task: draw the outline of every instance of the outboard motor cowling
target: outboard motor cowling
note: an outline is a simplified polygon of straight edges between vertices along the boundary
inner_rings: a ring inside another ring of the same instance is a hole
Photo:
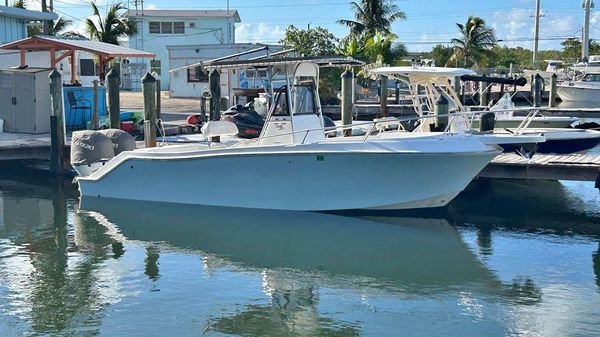
[[[134,137],[128,133],[122,130],[118,129],[108,129],[104,130],[97,131],[102,133],[108,137],[111,141],[113,146],[115,156],[122,152],[127,151],[132,151],[136,149],[136,143]]]
[[[88,175],[103,165],[107,161],[114,157],[114,153],[113,144],[109,138],[104,134],[97,131],[90,130],[73,132],[71,143],[71,164],[78,174],[83,176]]]

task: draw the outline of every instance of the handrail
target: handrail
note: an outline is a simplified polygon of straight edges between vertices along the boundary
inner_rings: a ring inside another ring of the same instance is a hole
[[[274,135],[262,136],[256,139],[249,139],[235,144],[231,147],[237,147],[238,145],[245,144],[252,142],[257,142],[257,140],[300,134],[304,134],[301,144],[304,144],[310,132],[322,131],[326,134],[333,131],[351,129],[350,128],[371,125],[362,140],[364,143],[372,135],[377,125],[384,123],[397,123],[441,117],[450,117],[448,124],[443,132],[445,134],[449,133],[452,122],[457,116],[470,116],[479,115],[486,112],[528,111],[531,111],[517,128],[514,134],[520,136],[531,122],[532,117],[538,112],[537,109],[525,108],[513,108],[511,109],[500,109],[491,111],[487,110],[463,112],[456,112],[445,114],[424,114],[421,116],[389,117],[351,124],[340,125],[324,128],[314,128],[287,132]],[[432,111],[424,111],[424,113],[429,113]]]

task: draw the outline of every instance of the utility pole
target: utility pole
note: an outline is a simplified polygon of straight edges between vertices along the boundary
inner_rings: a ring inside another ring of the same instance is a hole
[[[536,0],[535,26],[534,37],[534,41],[533,62],[533,67],[535,71],[539,68],[538,49],[539,36],[540,24],[539,19],[540,21],[540,0]]]
[[[589,35],[590,19],[590,15],[591,9],[594,5],[592,0],[584,0],[582,7],[585,10],[584,23],[582,41],[582,60],[585,59],[587,60],[589,57]]]
[[[43,22],[43,34],[45,35],[49,35],[50,28],[49,23],[49,21],[45,20]],[[41,6],[42,12],[48,12],[47,4],[46,0],[41,0]]]

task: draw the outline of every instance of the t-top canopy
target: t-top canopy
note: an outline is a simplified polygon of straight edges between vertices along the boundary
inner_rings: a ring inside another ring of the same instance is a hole
[[[391,77],[396,77],[401,76],[410,77],[411,81],[417,82],[424,81],[433,81],[444,78],[453,78],[457,76],[470,75],[477,74],[473,71],[468,69],[460,68],[430,67],[421,67],[400,66],[396,67],[381,67],[370,70],[370,73],[376,75],[383,75]]]
[[[236,60],[232,61],[228,60],[222,61],[210,61],[202,63],[203,68],[210,70],[215,69],[231,69],[252,67],[257,68],[281,65],[305,62],[310,62],[315,63],[321,67],[332,67],[355,66],[360,66],[365,63],[352,57],[326,56],[324,57],[283,57],[265,58],[250,60]]]

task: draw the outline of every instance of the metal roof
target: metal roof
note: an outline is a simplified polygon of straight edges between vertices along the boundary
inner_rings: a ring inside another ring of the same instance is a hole
[[[130,9],[127,14],[131,17],[163,17],[172,18],[181,17],[192,18],[221,17],[234,17],[235,22],[239,23],[241,20],[239,14],[237,10],[186,10],[182,9],[172,10],[154,9],[150,10],[146,9],[142,11],[143,10],[132,10]]]
[[[256,68],[303,62],[312,62],[321,67],[363,66],[365,62],[350,57],[330,56],[316,57],[312,56],[310,57],[282,57],[261,59],[247,60],[223,61],[205,62],[201,65],[206,69],[210,70],[215,69],[232,69],[248,67],[254,67]]]
[[[0,6],[0,16],[13,17],[32,21],[43,20],[57,20],[59,16],[54,13],[43,12],[35,11],[19,8],[12,7]]]
[[[108,58],[123,57],[155,58],[155,54],[130,48],[78,37],[65,37],[53,36],[37,35],[32,37],[16,41],[0,46],[0,49],[24,49],[37,51],[42,50],[50,50],[52,47],[56,50],[68,50],[72,49],[89,52],[95,54],[101,55]]]

